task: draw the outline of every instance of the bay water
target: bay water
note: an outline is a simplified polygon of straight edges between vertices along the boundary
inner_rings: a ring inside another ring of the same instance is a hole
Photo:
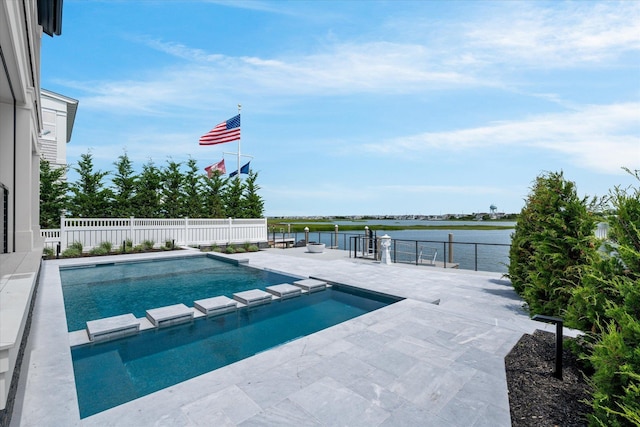
[[[365,226],[374,232],[376,237],[381,237],[386,234],[392,238],[392,258],[394,247],[396,251],[396,259],[403,262],[416,262],[416,241],[418,249],[422,248],[424,253],[432,254],[437,250],[436,261],[449,263],[449,235],[453,234],[453,263],[458,264],[458,268],[463,269],[504,273],[508,272],[509,251],[514,228],[495,230],[489,226],[515,226],[515,222],[445,221],[407,220],[369,220],[356,222],[362,225],[362,231],[351,231],[339,232],[338,245],[340,249],[349,249],[349,237],[365,234]],[[454,226],[473,226],[473,229],[426,229],[422,230],[408,229],[385,229],[385,226],[411,226],[413,225]],[[327,244],[331,244],[331,233],[322,233],[320,241]],[[334,221],[338,225],[353,225],[354,221]],[[318,240],[318,233],[310,233],[310,240]],[[487,225],[487,229],[481,228]]]

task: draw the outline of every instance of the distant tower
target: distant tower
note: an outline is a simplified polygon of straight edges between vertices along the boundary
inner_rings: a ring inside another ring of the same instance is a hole
[[[490,207],[490,212],[492,217],[495,217],[496,215],[497,207],[493,204],[491,204]]]

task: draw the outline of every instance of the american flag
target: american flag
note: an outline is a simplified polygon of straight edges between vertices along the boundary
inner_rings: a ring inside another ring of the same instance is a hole
[[[210,165],[203,169],[207,172],[208,178],[212,177],[214,171],[220,171],[223,176],[226,172],[225,162],[223,158],[220,162]]]
[[[232,118],[215,126],[211,131],[201,137],[199,141],[199,145],[213,145],[240,140],[240,113]]]

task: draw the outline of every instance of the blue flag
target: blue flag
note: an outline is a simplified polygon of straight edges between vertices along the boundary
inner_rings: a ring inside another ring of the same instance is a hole
[[[248,162],[240,168],[240,173],[243,174],[249,174],[249,166],[250,162]],[[238,174],[238,172],[237,170],[229,174],[229,177],[232,177]]]

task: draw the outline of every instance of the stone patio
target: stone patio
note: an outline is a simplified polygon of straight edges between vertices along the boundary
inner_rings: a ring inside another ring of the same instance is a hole
[[[523,333],[531,333],[536,329],[552,330],[554,326],[531,321],[521,307],[522,302],[500,274],[399,265],[387,265],[349,258],[347,252],[329,249],[322,254],[308,254],[304,248],[270,250],[227,256],[234,259],[246,259],[251,266],[402,296],[405,300],[111,409],[80,420],[58,266],[93,261],[87,259],[47,261],[43,264],[31,331],[21,375],[11,426],[63,425],[68,426],[152,425],[181,426],[404,426],[510,426],[509,406],[503,359]],[[149,254],[114,256],[114,260],[146,258]]]

